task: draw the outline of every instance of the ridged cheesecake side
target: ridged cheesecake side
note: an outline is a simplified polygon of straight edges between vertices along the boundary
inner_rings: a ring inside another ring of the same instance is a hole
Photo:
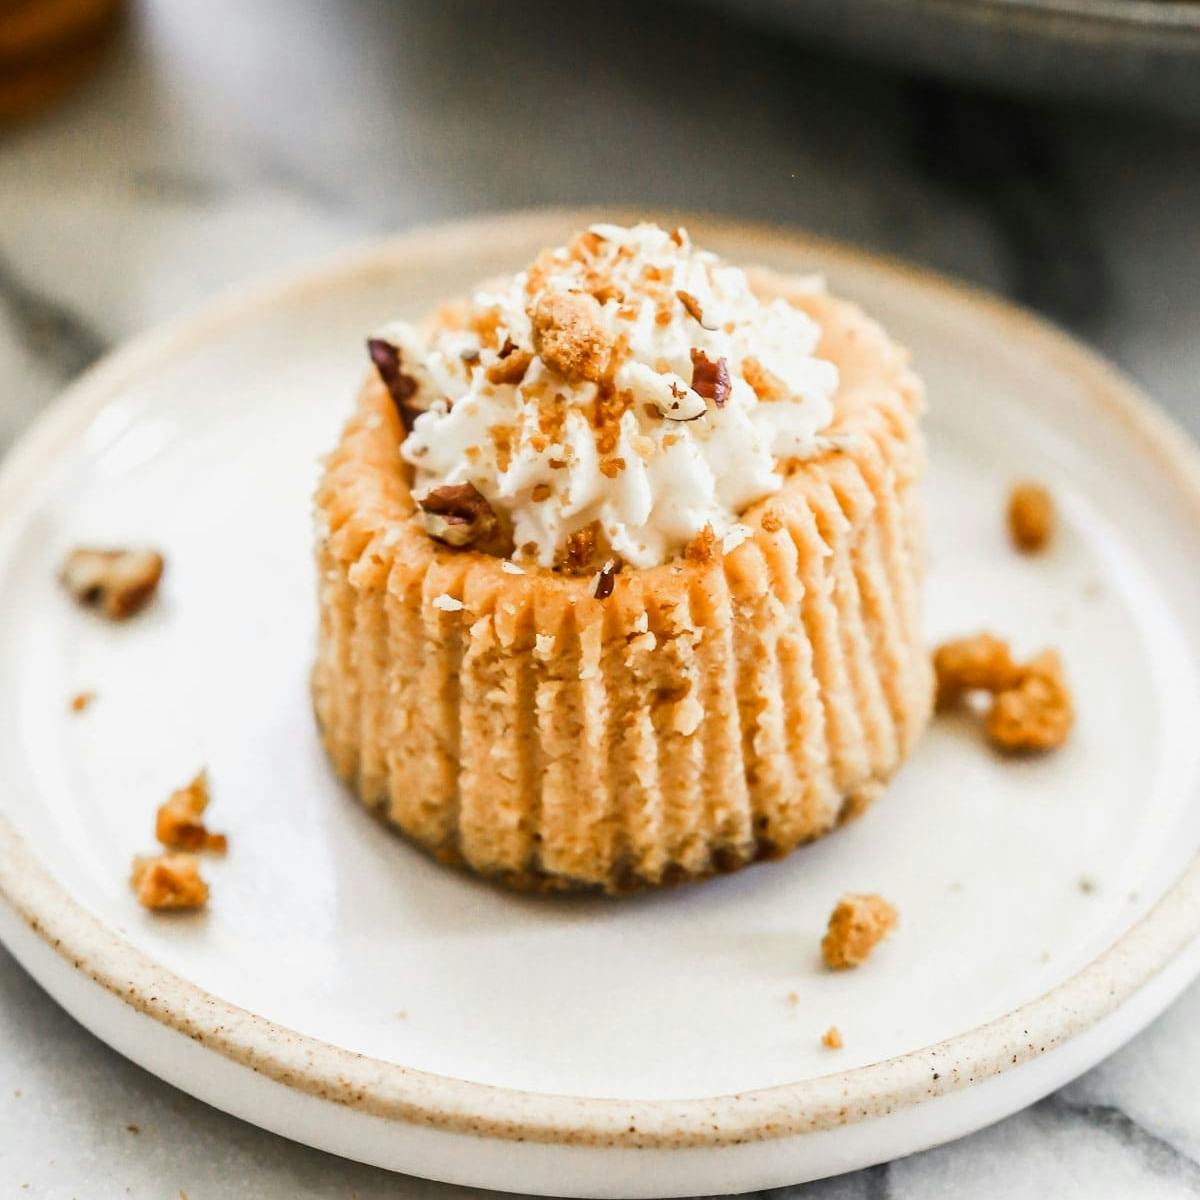
[[[332,763],[368,806],[441,858],[522,888],[622,891],[704,876],[784,853],[822,834],[869,801],[907,756],[929,717],[932,677],[920,630],[922,438],[919,427],[921,389],[903,351],[855,307],[761,271],[749,273],[756,293],[784,297],[813,315],[823,329],[818,353],[841,370],[831,450],[795,466],[780,492],[751,507],[741,518],[753,533],[730,553],[694,554],[648,570],[624,570],[608,600],[594,599],[591,579],[538,570],[510,575],[489,554],[448,548],[429,538],[416,518],[397,449],[404,432],[387,391],[372,379],[329,462],[317,496],[321,625],[313,688],[317,715]]]

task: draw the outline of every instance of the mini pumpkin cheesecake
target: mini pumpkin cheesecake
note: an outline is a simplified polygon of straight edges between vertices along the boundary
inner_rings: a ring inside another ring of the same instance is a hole
[[[596,225],[511,278],[491,283],[417,327],[397,322],[368,341],[373,366],[317,491],[320,634],[313,684],[316,713],[332,763],[365,804],[439,858],[519,888],[627,891],[707,876],[789,853],[862,809],[903,762],[928,721],[931,669],[920,631],[922,391],[904,352],[855,306],[827,295],[817,282],[735,267],[694,246],[683,230]]]

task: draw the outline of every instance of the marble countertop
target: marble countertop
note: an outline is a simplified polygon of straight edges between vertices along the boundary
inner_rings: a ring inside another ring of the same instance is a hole
[[[988,99],[804,55],[792,45],[688,9],[623,1],[579,12],[548,1],[493,3],[294,0],[159,0],[144,5],[99,75],[64,107],[0,141],[0,446],[5,445],[78,372],[119,341],[233,283],[420,220],[532,204],[592,202],[682,207],[793,224],[927,264],[1027,302],[1102,349],[1193,431],[1200,434],[1200,131],[1125,115]],[[131,1065],[74,1025],[0,949],[0,1197],[228,1200],[462,1195],[462,1190],[394,1176],[293,1145],[200,1105]],[[1140,1037],[1086,1076],[1027,1111],[958,1143],[798,1191],[815,1199],[1198,1196],[1200,1188],[1200,985]]]

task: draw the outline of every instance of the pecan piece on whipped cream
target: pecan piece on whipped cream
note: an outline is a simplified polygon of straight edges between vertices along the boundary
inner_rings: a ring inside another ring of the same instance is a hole
[[[123,620],[135,614],[147,605],[153,597],[164,570],[164,560],[160,553],[147,549],[104,549],[80,547],[70,553],[63,564],[60,575],[62,582],[80,604],[98,609],[110,620]]]
[[[419,389],[418,380],[403,370],[401,348],[391,340],[378,336],[367,339],[368,353],[393,402],[406,434],[411,433],[414,422],[423,410],[417,403],[415,398]]]
[[[730,394],[731,388],[731,379],[727,362],[723,356],[712,361],[701,349],[692,348],[690,353],[693,366],[693,375],[690,388],[699,395],[711,401],[718,407],[723,407]]]
[[[467,482],[458,484],[446,484],[433,488],[417,502],[421,510],[424,528],[431,537],[453,547],[464,547],[488,538],[497,530],[497,518],[489,503],[473,484]]]
[[[706,324],[699,300],[689,292],[682,290],[677,290],[675,294],[685,310],[701,327],[710,332],[715,331],[717,327]]]

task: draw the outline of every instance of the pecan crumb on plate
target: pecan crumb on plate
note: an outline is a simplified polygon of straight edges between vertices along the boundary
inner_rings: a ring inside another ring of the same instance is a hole
[[[153,910],[189,910],[201,908],[207,903],[209,896],[208,886],[200,876],[196,858],[191,854],[171,853],[163,855],[135,857],[130,882],[142,907]]]
[[[986,733],[993,743],[1002,750],[1014,752],[1038,752],[1058,748],[1066,739],[1074,722],[1074,708],[1059,656],[1054,650],[1047,650],[1020,668],[1014,685],[996,694],[985,722]]]
[[[1047,545],[1053,536],[1056,522],[1056,511],[1052,496],[1045,487],[1030,481],[1015,485],[1010,494],[1007,513],[1009,530],[1014,545],[1023,553],[1037,553]]]
[[[134,615],[146,606],[154,596],[164,569],[164,559],[157,551],[146,549],[105,549],[79,546],[69,554],[63,564],[60,575],[62,582],[80,604],[98,609],[109,619],[122,620]]]
[[[156,838],[164,846],[171,849],[194,851],[201,849],[224,854],[228,845],[226,835],[210,833],[202,819],[210,799],[207,774],[203,769],[184,787],[175,791],[156,811]]]
[[[1074,706],[1058,653],[1048,649],[1023,665],[1013,660],[1006,642],[989,634],[983,633],[946,642],[933,653],[938,707],[944,709],[970,691],[986,691],[992,696],[984,721],[985,732],[994,745],[1004,751],[1016,753],[1040,752],[1057,748],[1064,743],[1074,723]]]
[[[856,968],[866,961],[875,946],[889,934],[898,922],[898,913],[894,906],[877,894],[849,894],[840,898],[829,919],[827,931],[821,943],[822,955],[827,966],[833,969]]]
[[[989,633],[978,633],[945,642],[935,650],[933,662],[937,686],[937,703],[939,708],[944,708],[958,700],[966,691],[983,690],[995,693],[1013,685],[1017,677],[1017,668],[1012,658],[1007,642]]]

